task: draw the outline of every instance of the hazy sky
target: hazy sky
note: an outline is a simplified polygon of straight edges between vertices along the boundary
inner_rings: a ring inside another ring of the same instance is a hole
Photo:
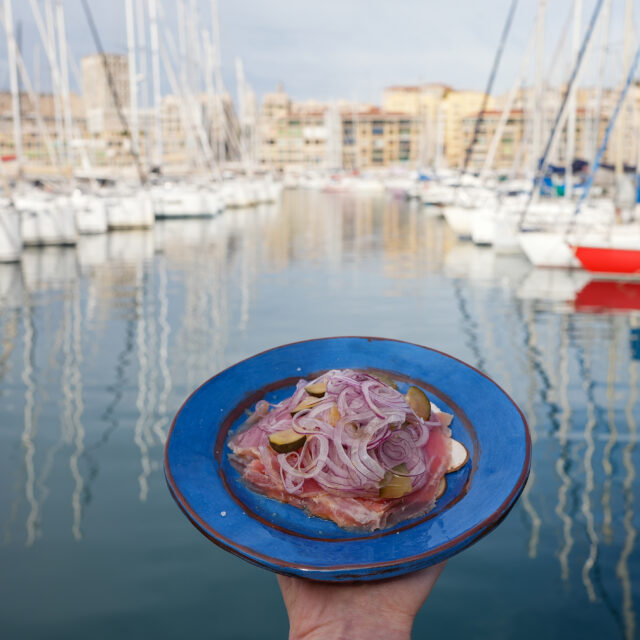
[[[444,81],[456,88],[484,89],[511,0],[323,0],[219,0],[222,65],[226,87],[235,96],[234,60],[237,56],[243,60],[246,79],[259,95],[272,90],[281,81],[292,98],[321,100],[341,98],[380,102],[382,90],[386,85]],[[547,3],[546,66],[558,77],[568,74],[571,27],[564,31],[572,4],[571,0],[551,0]],[[537,0],[520,0],[496,84],[496,90],[507,91],[516,76],[536,14]],[[114,52],[126,53],[124,0],[89,0],[105,49]],[[80,0],[63,0],[69,46],[76,60],[96,50],[90,34]],[[21,22],[23,55],[33,78],[36,48],[39,38],[28,0],[13,0],[14,19]],[[623,0],[614,0],[610,45],[610,81],[616,82],[621,58]],[[211,30],[210,0],[185,0],[185,7],[197,6],[200,28]],[[167,25],[175,33],[177,0],[162,0]],[[0,45],[0,86],[9,87],[4,37]],[[40,84],[44,91],[50,86],[49,71],[40,46]],[[585,0],[582,27],[583,33],[597,0]],[[559,41],[563,43],[556,61],[552,60]],[[594,74],[597,64],[594,58],[587,72]],[[37,0],[42,11],[45,2]]]

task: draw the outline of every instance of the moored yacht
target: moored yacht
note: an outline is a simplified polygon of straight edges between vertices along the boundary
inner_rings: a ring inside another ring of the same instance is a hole
[[[15,197],[14,202],[16,208],[20,214],[20,227],[23,246],[70,245],[75,245],[77,241],[77,230],[72,206],[68,197],[37,193],[27,193]]]
[[[0,263],[16,262],[20,260],[23,244],[20,229],[20,215],[11,202],[7,199],[3,199],[0,203]]]
[[[149,191],[145,190],[140,190],[136,192],[128,194],[113,194],[106,198],[108,229],[139,229],[150,228],[153,226],[154,218],[153,203]]]

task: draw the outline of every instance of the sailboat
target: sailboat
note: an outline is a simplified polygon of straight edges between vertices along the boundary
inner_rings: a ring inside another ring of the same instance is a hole
[[[22,238],[20,232],[20,217],[12,202],[7,198],[0,198],[0,263],[4,263],[19,262],[22,249]]]
[[[472,217],[478,208],[496,209],[497,205],[497,195],[492,189],[488,189],[479,179],[468,175],[468,169],[474,147],[478,139],[489,99],[506,40],[510,30],[517,4],[517,0],[511,4],[503,29],[481,105],[476,120],[471,140],[466,150],[463,165],[458,182],[454,187],[455,197],[454,203],[445,209],[444,214],[448,223],[456,234],[462,238],[472,238]]]
[[[640,223],[633,222],[612,225],[604,232],[594,230],[583,234],[570,236],[567,241],[582,266],[589,271],[601,273],[616,273],[630,275],[640,275]],[[629,87],[634,79],[640,58],[640,46],[638,46],[619,99],[605,134],[603,142],[598,152],[594,166],[585,186],[585,190],[579,203],[576,213],[579,212],[580,203],[586,197],[593,182],[595,172],[598,168],[610,135],[627,93]]]
[[[569,267],[583,267],[591,271],[633,273],[640,270],[640,249],[634,259],[633,249],[640,246],[640,230],[637,224],[615,225],[615,212],[613,202],[601,200],[587,203],[588,196],[614,126],[637,68],[639,50],[632,65],[625,61],[625,68],[629,68],[628,76],[622,87],[619,99],[608,125],[602,142],[594,159],[593,166],[577,204],[571,216],[557,222],[550,228],[519,233],[519,241],[525,253],[535,266]],[[624,43],[630,42],[630,34],[628,26]],[[610,2],[606,2],[605,16],[609,14]],[[609,20],[602,20],[604,28]],[[627,2],[628,9],[632,3]]]
[[[563,99],[552,128],[537,172],[534,191],[520,217],[519,228],[515,240],[532,264],[537,267],[579,267],[579,263],[566,242],[566,235],[569,229],[578,231],[577,222],[581,229],[610,224],[614,214],[613,206],[609,201],[584,202],[584,190],[579,205],[582,209],[580,218],[576,220],[576,207],[571,197],[573,193],[573,161],[575,150],[576,111],[576,97],[577,83],[585,65],[585,59],[590,48],[596,24],[600,23],[605,39],[609,21],[610,1],[600,1],[596,6],[581,44],[579,35],[582,16],[582,2],[575,2],[573,9],[573,70]],[[551,155],[566,122],[567,142],[565,174],[565,196],[562,200],[546,201],[538,199],[538,187],[546,175]]]
[[[591,272],[625,274],[629,276],[640,276],[640,224],[636,223],[612,226],[606,233],[592,233],[584,235],[577,239],[570,239],[571,245],[577,259],[583,268]]]

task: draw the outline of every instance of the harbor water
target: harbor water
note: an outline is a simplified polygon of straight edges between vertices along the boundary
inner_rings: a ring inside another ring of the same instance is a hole
[[[80,237],[77,247],[25,248],[20,264],[0,264],[0,637],[7,639],[168,639],[192,636],[222,639],[287,637],[287,618],[274,575],[219,549],[193,528],[169,496],[162,470],[163,445],[172,418],[186,396],[204,380],[235,362],[268,348],[301,339],[337,335],[383,336],[419,343],[450,353],[489,374],[516,400],[528,419],[533,442],[532,475],[515,509],[493,533],[451,560],[415,623],[414,638],[635,638],[640,636],[639,478],[640,370],[640,317],[630,302],[615,310],[583,302],[591,284],[582,272],[534,270],[522,255],[498,256],[491,249],[458,242],[442,220],[421,204],[382,196],[333,194],[286,190],[280,204],[228,211],[210,219],[157,221],[153,229]]]

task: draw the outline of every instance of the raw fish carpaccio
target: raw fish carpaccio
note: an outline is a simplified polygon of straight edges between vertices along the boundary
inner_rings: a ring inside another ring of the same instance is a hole
[[[310,515],[328,519],[345,528],[371,531],[392,526],[403,520],[416,517],[431,510],[442,491],[445,473],[452,470],[450,416],[431,404],[422,390],[412,386],[405,396],[395,388],[395,383],[385,376],[363,371],[346,369],[330,371],[311,381],[300,380],[292,396],[275,405],[260,400],[247,422],[230,438],[231,460],[252,490],[303,509]]]

